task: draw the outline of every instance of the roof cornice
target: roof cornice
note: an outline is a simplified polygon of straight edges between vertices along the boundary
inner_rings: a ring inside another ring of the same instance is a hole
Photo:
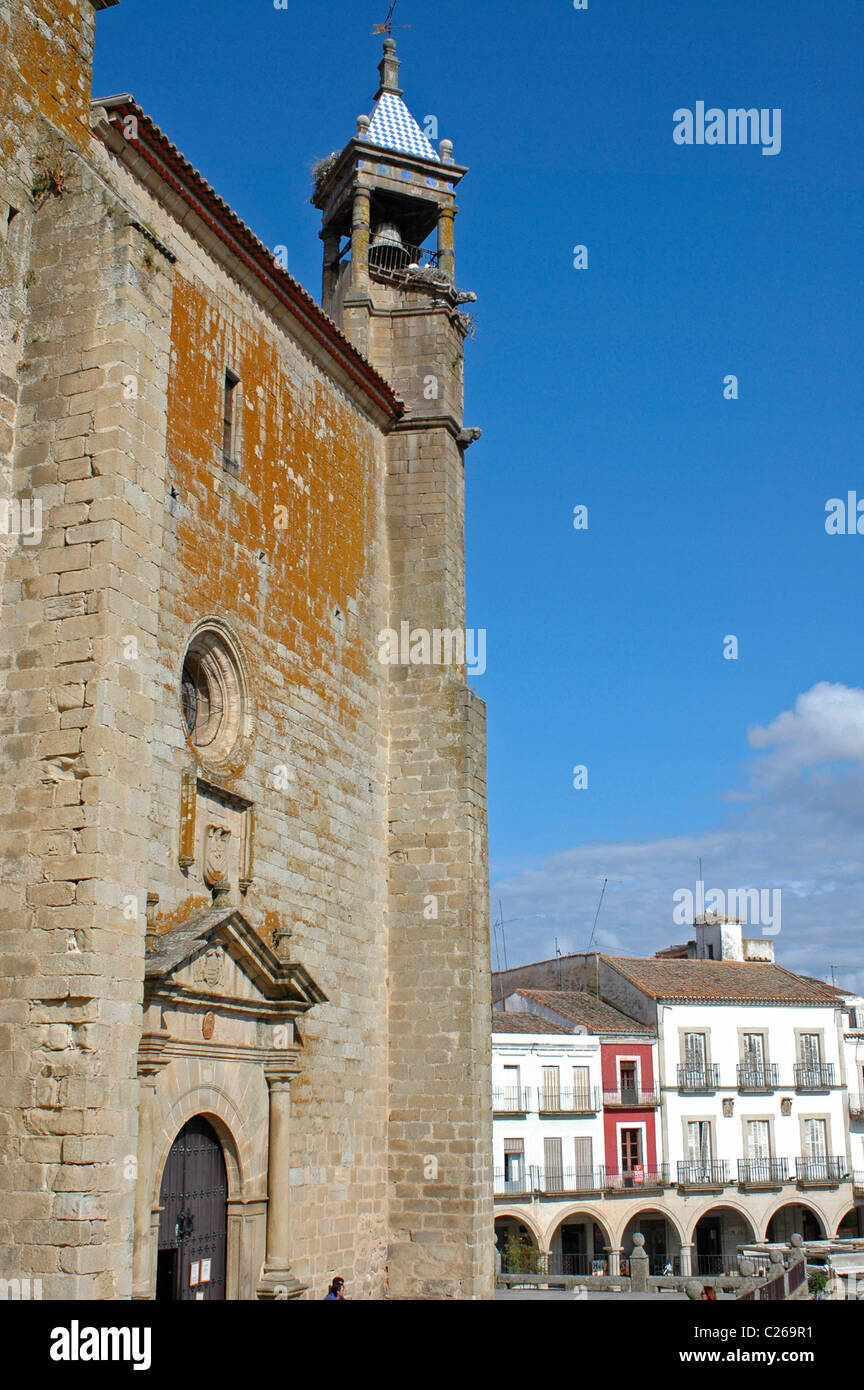
[[[332,365],[373,404],[383,423],[399,419],[406,408],[394,390],[349,340],[298,282],[276,263],[271,252],[187,160],[128,93],[93,100],[94,131],[113,154],[170,210],[178,195],[191,215],[182,223],[191,236],[202,242],[204,229],[208,229],[207,250],[222,261],[228,271],[272,312],[278,305],[290,312],[313,356],[326,355]],[[134,116],[130,136],[123,131],[123,120]],[[105,109],[105,118],[99,119],[99,107]]]

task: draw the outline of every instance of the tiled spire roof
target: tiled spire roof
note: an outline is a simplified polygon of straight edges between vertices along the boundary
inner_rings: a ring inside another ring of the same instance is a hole
[[[440,162],[438,157],[428,138],[409,111],[401,97],[392,91],[383,91],[375,103],[371,115],[369,128],[364,138],[369,142],[388,149]]]

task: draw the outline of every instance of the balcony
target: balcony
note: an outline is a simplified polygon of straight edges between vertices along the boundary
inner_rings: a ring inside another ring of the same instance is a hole
[[[864,1171],[857,1171],[852,1174],[853,1195],[857,1197],[864,1197]]]
[[[493,1088],[493,1113],[505,1115],[525,1114],[530,1108],[530,1088],[520,1087],[518,1088]]]
[[[587,1088],[583,1090],[570,1091],[564,1090],[540,1090],[538,1105],[539,1113],[544,1114],[564,1115],[595,1114],[600,1110],[599,1088]]]
[[[834,1084],[834,1066],[830,1063],[801,1063],[794,1066],[795,1090],[811,1092],[829,1090]]]
[[[838,1156],[819,1158],[802,1157],[796,1158],[796,1181],[799,1186],[812,1188],[817,1187],[828,1188],[837,1187],[846,1171],[846,1163],[845,1158]]]
[[[719,1190],[729,1181],[728,1161],[707,1160],[697,1161],[678,1162],[677,1169],[678,1174],[677,1183],[679,1189],[694,1190]]]
[[[774,1158],[762,1160],[738,1160],[738,1188],[753,1190],[776,1187],[785,1184],[789,1179],[789,1166],[787,1160]]]
[[[603,1091],[603,1106],[608,1109],[624,1109],[655,1108],[659,1106],[659,1093],[655,1090],[645,1090],[625,1087],[614,1091]]]
[[[494,1184],[493,1189],[495,1197],[506,1196],[517,1198],[530,1199],[532,1194],[530,1177],[528,1171],[523,1166],[522,1170],[510,1175],[505,1175],[505,1171],[499,1170],[494,1171]]]
[[[696,1065],[688,1064],[679,1064],[677,1069],[679,1090],[693,1093],[698,1092],[704,1093],[716,1090],[719,1083],[719,1068],[717,1064],[701,1063]]]
[[[657,1190],[669,1185],[669,1175],[668,1164],[659,1168],[651,1169],[638,1168],[620,1173],[606,1173],[604,1190],[613,1193],[626,1192],[630,1193],[648,1190]]]
[[[852,1093],[850,1091],[848,1099],[849,1114],[851,1118],[859,1119],[864,1118],[864,1095]]]
[[[778,1069],[776,1064],[767,1063],[761,1064],[746,1063],[737,1065],[737,1086],[741,1092],[762,1093],[770,1092],[778,1087]]]
[[[533,1169],[536,1188],[540,1195],[558,1197],[602,1193],[605,1183],[604,1169],[584,1170]]]

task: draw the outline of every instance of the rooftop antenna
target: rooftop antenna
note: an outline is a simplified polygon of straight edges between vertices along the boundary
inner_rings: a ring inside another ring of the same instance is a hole
[[[557,966],[558,984],[559,991],[563,989],[562,979],[561,956],[557,935],[555,938],[555,952],[558,964]]]
[[[590,952],[593,941],[600,910],[605,892],[605,889],[608,882],[608,878],[604,877],[599,900],[594,919],[586,953]]]
[[[372,33],[374,35],[385,34],[389,37],[392,37],[393,25],[393,16],[398,0],[391,0],[385,22],[374,26]],[[410,25],[397,26],[406,29],[411,27]]]

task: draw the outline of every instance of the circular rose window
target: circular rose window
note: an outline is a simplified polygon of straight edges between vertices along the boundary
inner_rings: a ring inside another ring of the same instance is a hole
[[[189,644],[184,660],[181,683],[181,698],[184,723],[190,741],[202,757],[210,761],[221,761],[230,754],[242,731],[245,702],[238,663],[227,643],[218,632],[208,628],[197,633]]]

